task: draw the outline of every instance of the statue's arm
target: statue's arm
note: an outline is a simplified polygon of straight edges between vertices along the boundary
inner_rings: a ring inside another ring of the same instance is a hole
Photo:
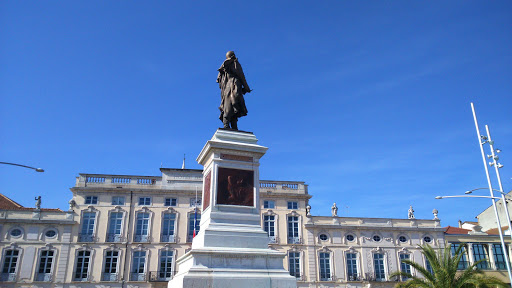
[[[251,91],[245,77],[242,67],[238,61],[235,61],[235,72],[242,83],[243,85],[243,92],[246,93],[250,93]]]

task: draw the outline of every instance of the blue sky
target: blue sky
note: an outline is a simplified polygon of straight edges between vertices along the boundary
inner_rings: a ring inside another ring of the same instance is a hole
[[[438,208],[442,226],[457,225],[457,220],[470,221],[491,203],[482,199],[434,200],[435,195],[455,195],[487,184],[469,102],[475,102],[481,129],[488,123],[497,147],[501,148],[501,175],[505,191],[512,189],[512,52],[512,3],[508,1],[267,1],[192,1],[69,1],[3,1],[0,7],[0,160],[45,168],[46,172],[38,173],[14,166],[0,165],[0,192],[27,206],[34,206],[34,196],[43,195],[43,207],[66,209],[78,173],[160,175],[159,167],[181,168],[183,154],[187,154],[187,168],[201,169],[195,159],[204,144],[222,124],[218,119],[219,89],[215,80],[226,51],[234,49],[243,67],[252,91],[246,98],[249,115],[239,120],[240,129],[254,132],[261,144],[270,148],[261,161],[261,179],[306,181],[309,186],[313,215],[328,215],[333,201],[337,202],[341,216],[405,218],[410,204],[414,207],[416,218],[433,219],[432,210]]]

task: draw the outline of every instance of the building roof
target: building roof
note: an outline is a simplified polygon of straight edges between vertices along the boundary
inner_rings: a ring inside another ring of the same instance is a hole
[[[486,231],[486,233],[490,235],[499,235],[499,233],[498,228],[493,228]],[[507,231],[509,227],[508,226],[504,226],[501,228],[502,232],[503,232]]]
[[[19,208],[23,208],[23,206],[11,199],[0,193],[0,209],[5,210],[18,210]]]
[[[4,195],[0,193],[0,210],[22,210],[29,211],[36,210],[36,208],[31,208],[25,207]],[[55,208],[42,208],[39,210],[44,211],[50,211],[63,212],[61,209]]]
[[[445,227],[445,234],[467,234],[472,230],[460,228],[456,227],[449,226]]]

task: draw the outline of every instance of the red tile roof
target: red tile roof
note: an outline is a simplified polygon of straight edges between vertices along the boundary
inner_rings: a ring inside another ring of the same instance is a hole
[[[472,230],[460,228],[456,227],[448,226],[444,228],[446,234],[467,234]]]
[[[492,228],[494,229],[490,229],[486,231],[487,234],[492,235],[499,235],[499,233],[498,228]],[[502,232],[503,232],[507,231],[509,227],[508,226],[504,226],[501,228]]]
[[[37,210],[34,208],[30,208],[24,207],[11,199],[0,193],[0,210],[21,210],[28,211]],[[41,211],[45,211],[50,212],[50,211],[57,212],[63,212],[63,211],[57,208],[41,208]]]

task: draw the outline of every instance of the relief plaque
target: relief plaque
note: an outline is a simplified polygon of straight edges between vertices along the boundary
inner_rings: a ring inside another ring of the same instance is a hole
[[[217,204],[245,206],[254,206],[254,171],[250,170],[242,170],[226,168],[220,168],[219,166],[218,171]]]
[[[203,211],[205,210],[209,207],[210,203],[210,196],[211,178],[211,172],[210,170],[204,180],[203,195],[204,195],[203,198],[204,198],[202,204],[203,202]]]

